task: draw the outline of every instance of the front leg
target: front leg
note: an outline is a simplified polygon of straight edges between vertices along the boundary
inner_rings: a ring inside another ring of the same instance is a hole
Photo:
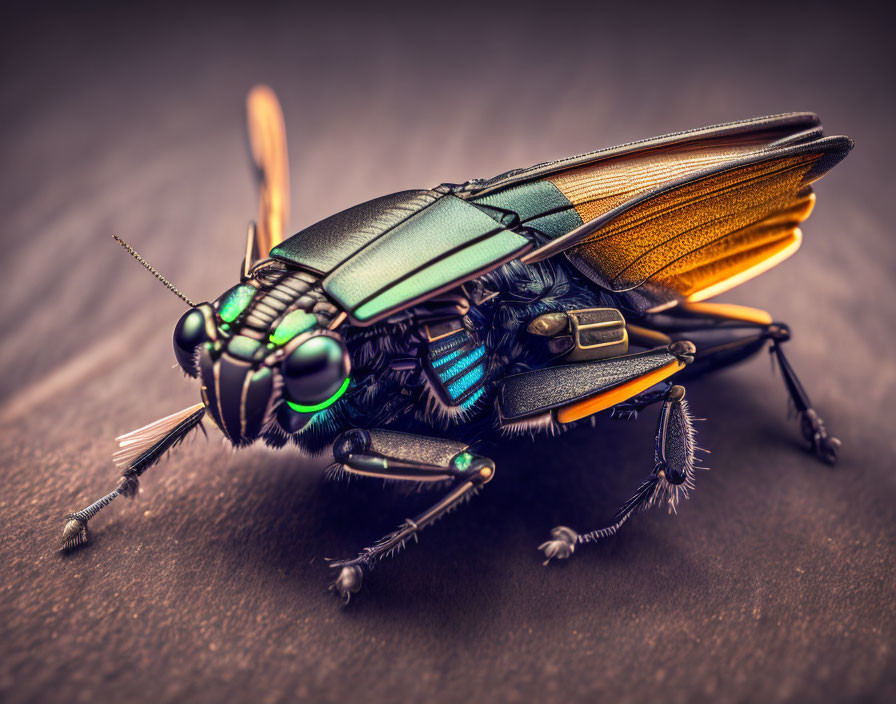
[[[413,518],[408,518],[399,527],[359,553],[356,557],[332,562],[332,567],[341,569],[338,578],[330,588],[338,593],[347,603],[351,594],[360,590],[365,573],[370,571],[378,560],[390,556],[401,549],[411,537],[416,538],[422,530],[478,491],[494,474],[494,463],[489,459],[475,454],[463,443],[383,430],[352,430],[341,435],[334,444],[333,452],[336,463],[331,469],[331,474],[346,473],[399,481],[422,482],[451,482],[446,494],[432,506]]]
[[[205,413],[204,405],[200,403],[166,417],[118,438],[120,448],[114,455],[115,464],[123,470],[116,489],[79,511],[68,515],[62,538],[63,550],[71,550],[86,543],[88,539],[87,523],[93,516],[119,496],[123,495],[132,498],[136,495],[141,474],[160,459],[169,450],[181,442],[201,421]]]

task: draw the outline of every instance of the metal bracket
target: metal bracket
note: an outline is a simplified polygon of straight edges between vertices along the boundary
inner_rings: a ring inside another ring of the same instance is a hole
[[[547,313],[539,316],[532,321],[528,327],[530,333],[551,338],[551,345],[555,352],[561,353],[565,350],[564,361],[582,361],[608,358],[624,355],[628,350],[628,335],[625,321],[621,313],[615,308],[593,308]]]

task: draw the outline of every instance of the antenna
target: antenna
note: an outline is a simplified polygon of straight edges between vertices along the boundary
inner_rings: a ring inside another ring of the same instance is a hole
[[[113,234],[113,238],[123,247],[142,265],[171,291],[185,302],[191,307],[195,307],[195,304],[166,279],[127,243],[116,235]]]

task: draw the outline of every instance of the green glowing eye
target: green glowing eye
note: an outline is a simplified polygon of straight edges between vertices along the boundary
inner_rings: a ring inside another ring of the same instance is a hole
[[[224,295],[218,307],[218,314],[224,322],[230,323],[237,319],[250,303],[257,290],[254,286],[242,284],[234,287]]]
[[[317,321],[314,315],[301,310],[295,310],[285,316],[270,335],[270,342],[275,345],[282,345],[301,333],[316,325]]]
[[[465,451],[460,454],[455,458],[454,463],[456,469],[462,472],[467,470],[470,466],[472,462],[473,458],[472,454]]]
[[[301,405],[287,400],[288,405],[294,410],[301,413],[313,413],[325,409],[337,401],[346,391],[350,383],[350,379],[348,376],[344,381],[341,386],[331,397],[320,403],[313,405]]]

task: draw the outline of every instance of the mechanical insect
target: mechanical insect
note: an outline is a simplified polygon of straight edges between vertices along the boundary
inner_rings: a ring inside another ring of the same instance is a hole
[[[740,361],[768,346],[778,364],[809,449],[821,460],[834,463],[840,442],[829,434],[783,351],[790,329],[760,309],[705,301],[777,265],[801,246],[800,225],[815,204],[811,185],[846,156],[853,143],[844,136],[824,136],[818,117],[809,113],[790,113],[681,132],[504,173],[493,178],[390,194],[337,213],[287,238],[289,183],[285,125],[280,105],[271,89],[257,85],[247,98],[249,146],[261,197],[257,222],[250,224],[239,282],[212,302],[192,303],[122,241],[129,252],[190,306],[173,329],[174,356],[185,374],[198,380],[201,402],[120,437],[115,462],[122,473],[115,490],[67,518],[62,539],[64,550],[86,543],[88,520],[118,496],[135,497],[140,476],[206,420],[238,448],[260,441],[277,448],[293,444],[303,453],[333,452],[332,476],[352,475],[425,485],[439,494],[433,505],[355,555],[330,563],[337,570],[332,589],[347,601],[376,563],[493,480],[496,468],[478,440],[564,432],[601,412],[632,419],[648,405],[660,405],[653,464],[640,485],[607,525],[588,531],[558,525],[539,548],[547,560],[570,557],[577,547],[612,535],[636,512],[660,503],[672,508],[694,485],[696,443],[682,379]]]

